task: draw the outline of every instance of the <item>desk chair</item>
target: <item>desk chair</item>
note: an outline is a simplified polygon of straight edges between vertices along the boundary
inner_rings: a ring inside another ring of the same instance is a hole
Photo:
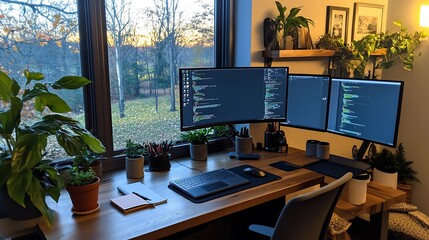
[[[274,228],[255,224],[250,225],[249,229],[253,231],[269,237],[273,240],[317,240],[315,239],[324,240],[326,237],[330,220],[345,183],[346,183],[354,176],[349,172],[333,182],[316,190],[293,198],[285,205],[280,215]]]

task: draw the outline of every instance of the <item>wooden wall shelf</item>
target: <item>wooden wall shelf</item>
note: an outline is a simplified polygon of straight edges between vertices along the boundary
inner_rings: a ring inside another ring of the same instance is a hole
[[[335,52],[334,50],[314,49],[302,49],[300,50],[280,50],[262,51],[262,56],[265,58],[275,58],[273,59],[280,58],[296,58],[317,57],[327,57],[334,56]]]

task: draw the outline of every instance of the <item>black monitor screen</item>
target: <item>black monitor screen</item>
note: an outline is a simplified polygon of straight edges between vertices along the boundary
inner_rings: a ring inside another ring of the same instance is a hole
[[[223,124],[278,121],[285,121],[288,68],[284,67],[264,68],[252,67],[247,68],[213,68],[179,69],[180,85],[181,117],[181,130],[187,130]]]
[[[326,130],[328,102],[330,83],[330,77],[326,75],[316,75],[294,74],[290,74],[288,80],[287,112],[285,125],[322,131]]]
[[[328,119],[328,131],[339,134],[385,145],[395,147],[399,122],[401,105],[403,86],[403,82],[396,81],[374,80],[346,79],[342,79],[332,78],[331,86],[329,116]]]

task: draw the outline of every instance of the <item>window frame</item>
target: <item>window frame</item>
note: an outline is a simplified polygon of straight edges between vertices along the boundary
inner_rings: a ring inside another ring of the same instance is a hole
[[[114,151],[113,142],[109,75],[105,4],[105,0],[77,0],[81,56],[81,62],[82,76],[86,77],[93,82],[84,88],[85,116],[86,126],[106,147],[105,159],[103,162],[103,169],[106,171],[124,167],[124,155],[121,150]],[[228,67],[232,66],[233,60],[232,52],[233,42],[232,35],[233,27],[233,12],[234,0],[215,0],[215,67]],[[214,151],[232,146],[230,139],[220,139],[212,141],[209,145],[209,151]],[[172,153],[172,157],[179,157],[189,155],[188,144],[181,143],[174,146]]]

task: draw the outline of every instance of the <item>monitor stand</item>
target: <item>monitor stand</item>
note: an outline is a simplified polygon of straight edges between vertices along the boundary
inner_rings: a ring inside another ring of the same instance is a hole
[[[357,152],[354,152],[353,150],[353,158],[356,160],[362,161],[366,152],[368,148],[371,143],[370,141],[364,140],[361,145]]]

